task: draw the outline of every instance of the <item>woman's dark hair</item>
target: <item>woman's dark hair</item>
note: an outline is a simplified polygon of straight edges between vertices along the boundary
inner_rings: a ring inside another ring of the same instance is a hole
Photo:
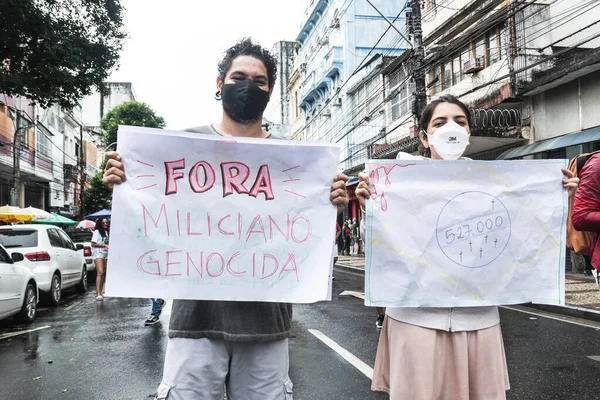
[[[419,121],[419,130],[425,133],[430,122],[434,112],[438,105],[444,103],[449,103],[454,104],[460,107],[465,114],[470,130],[471,126],[471,113],[467,106],[455,97],[451,95],[444,95],[429,103],[425,108],[421,114]],[[431,157],[431,149],[424,146],[419,146],[419,152],[422,156],[427,157]]]
[[[267,72],[268,84],[269,90],[274,87],[277,76],[277,60],[269,51],[254,43],[251,38],[245,38],[225,51],[224,58],[218,63],[218,72],[223,82],[227,73],[230,69],[234,60],[240,56],[251,56],[261,61],[265,65]]]
[[[96,221],[95,230],[98,230],[101,235],[102,236],[106,236],[106,229],[104,229],[102,221],[106,219],[107,218],[98,218]]]

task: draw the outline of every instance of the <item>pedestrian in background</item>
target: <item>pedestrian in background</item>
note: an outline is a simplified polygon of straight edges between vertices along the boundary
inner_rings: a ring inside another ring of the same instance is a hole
[[[96,225],[91,239],[92,255],[93,260],[96,267],[96,301],[103,301],[103,289],[105,281],[109,243],[109,226],[107,218],[101,218],[96,221]]]
[[[358,227],[357,223],[356,218],[353,218],[350,227],[350,231],[352,236],[351,247],[351,254],[354,255],[358,255],[358,238],[359,236],[358,231]]]
[[[590,251],[592,268],[591,273],[594,277],[598,288],[600,288],[600,275],[598,271],[600,270],[600,153],[592,155],[585,163],[578,174],[581,180],[580,185],[576,193],[572,216],[573,227],[579,231],[584,231],[595,232],[594,240],[592,241]]]
[[[455,399],[498,400],[505,399],[509,384],[503,340],[499,322],[498,307],[417,308],[387,308],[379,340],[371,390],[388,392],[391,400],[424,400]],[[420,138],[425,150],[425,155],[435,161],[450,157],[436,150],[436,143],[445,142],[449,136],[463,145],[463,154],[468,143],[471,116],[469,110],[462,102],[451,96],[442,96],[428,105],[423,112],[420,121]],[[356,193],[363,211],[372,192],[369,187],[369,177],[361,172]],[[578,179],[565,168],[563,184],[572,196],[577,188]],[[397,158],[403,159],[418,158],[401,152]]]
[[[158,298],[152,298],[152,308],[150,316],[145,320],[145,326],[148,326],[153,325],[159,322],[159,318],[166,303],[166,301],[162,299]]]
[[[348,221],[344,222],[342,229],[343,231],[343,244],[342,255],[350,255],[350,254],[351,232],[348,226]]]

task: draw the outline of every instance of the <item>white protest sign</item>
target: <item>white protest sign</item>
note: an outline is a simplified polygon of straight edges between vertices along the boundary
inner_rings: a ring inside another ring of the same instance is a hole
[[[334,145],[302,143],[284,140],[236,138],[120,126],[118,136],[118,151],[122,157],[127,180],[114,189],[106,289],[106,296],[187,299],[308,303],[326,299],[335,230],[336,208],[330,203],[330,187],[337,170],[340,148]]]
[[[531,302],[546,304],[564,304],[564,269],[566,241],[567,192],[563,189],[561,168],[566,166],[565,160],[507,161],[482,162],[477,161],[376,160],[367,162],[367,168],[374,191],[372,200],[367,201],[366,238],[367,249],[365,305],[388,307],[446,307],[495,305]]]

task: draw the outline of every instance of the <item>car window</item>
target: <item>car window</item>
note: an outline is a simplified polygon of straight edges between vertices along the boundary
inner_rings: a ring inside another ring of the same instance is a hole
[[[67,249],[74,250],[75,250],[75,247],[72,242],[68,235],[61,230],[57,230],[63,244],[63,247]]]
[[[48,229],[47,232],[50,243],[52,247],[64,247],[63,243],[58,234],[58,231],[55,229]]]
[[[71,239],[74,243],[90,242],[93,234],[94,233],[88,230],[74,229],[70,229],[72,230],[68,230],[64,231]]]
[[[1,247],[0,248],[0,263],[12,263],[12,259],[5,250]]]
[[[32,247],[38,247],[38,231],[33,229],[14,229],[16,230],[8,229],[2,229],[0,232],[0,244],[4,245],[5,248]]]

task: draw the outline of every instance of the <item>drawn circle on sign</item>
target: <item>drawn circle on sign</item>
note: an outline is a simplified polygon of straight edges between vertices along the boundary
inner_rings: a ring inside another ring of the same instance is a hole
[[[506,248],[510,240],[511,234],[511,222],[510,215],[506,207],[496,196],[480,191],[470,191],[459,194],[446,203],[439,214],[436,225],[436,237],[439,248],[448,259],[459,266],[467,268],[481,268],[487,266],[498,258]]]

